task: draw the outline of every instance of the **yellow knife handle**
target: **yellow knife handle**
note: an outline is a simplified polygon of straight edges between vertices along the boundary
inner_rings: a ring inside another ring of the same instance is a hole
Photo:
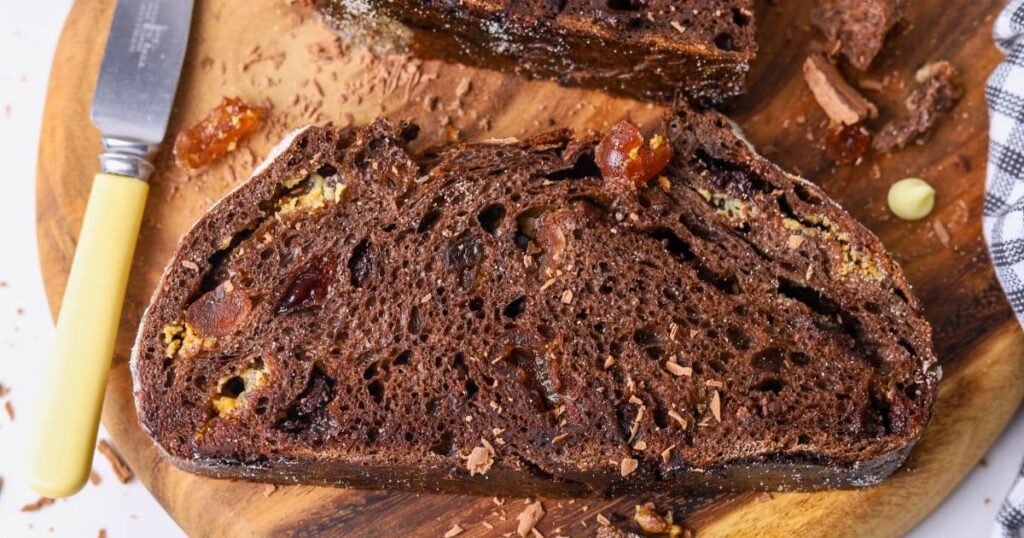
[[[55,338],[44,376],[28,448],[28,481],[38,493],[53,498],[70,496],[82,488],[90,473],[103,399],[130,270],[149,187],[148,183],[138,178],[100,173],[94,180],[57,323]]]

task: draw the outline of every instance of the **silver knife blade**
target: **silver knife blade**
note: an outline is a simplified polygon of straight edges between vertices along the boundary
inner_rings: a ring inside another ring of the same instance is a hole
[[[194,0],[118,0],[107,41],[94,96],[91,115],[93,123],[107,137],[142,143],[151,146],[159,144],[164,138],[186,50]]]

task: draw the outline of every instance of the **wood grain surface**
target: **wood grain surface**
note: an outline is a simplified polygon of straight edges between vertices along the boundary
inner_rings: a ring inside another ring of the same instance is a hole
[[[710,499],[645,497],[593,500],[543,500],[547,514],[537,528],[546,536],[593,534],[599,513],[616,522],[629,523],[635,503],[653,499],[661,510],[672,508],[698,536],[893,536],[906,532],[934,508],[977,462],[1008,421],[1024,396],[1024,339],[997,284],[979,231],[987,144],[983,83],[1000,56],[989,40],[991,21],[1001,1],[916,2],[909,27],[893,38],[870,72],[853,77],[892,81],[884,92],[864,92],[883,110],[877,125],[902,111],[901,81],[911,81],[914,69],[931,60],[948,59],[961,70],[967,95],[927,142],[888,156],[870,156],[857,166],[833,166],[821,148],[825,119],[802,79],[800,65],[819,37],[807,23],[810,0],[779,0],[758,7],[760,55],[752,70],[749,92],[729,110],[761,152],[784,167],[816,181],[878,235],[904,267],[935,329],[935,346],[945,370],[934,418],[904,469],[880,486],[859,490],[765,495],[739,494]],[[152,493],[189,534],[198,536],[261,535],[441,536],[457,522],[469,537],[511,532],[526,500],[407,494],[296,486],[279,488],[192,476],[164,462],[137,424],[126,362],[138,319],[181,233],[222,194],[240,182],[286,130],[308,123],[361,123],[380,115],[419,120],[424,145],[456,137],[466,140],[529,134],[555,126],[602,128],[626,115],[650,128],[661,114],[659,107],[544,82],[530,82],[493,72],[392,56],[375,56],[336,38],[309,13],[280,0],[197,0],[190,46],[168,137],[195,121],[227,94],[266,106],[271,120],[238,151],[204,172],[190,177],[175,169],[167,146],[160,152],[129,289],[104,410],[104,421],[115,443]],[[78,0],[68,19],[55,56],[44,117],[38,164],[37,203],[40,259],[52,310],[58,309],[100,148],[99,136],[87,113],[115,0]],[[884,203],[889,184],[906,176],[924,177],[938,189],[937,210],[925,221],[907,224],[891,217]]]

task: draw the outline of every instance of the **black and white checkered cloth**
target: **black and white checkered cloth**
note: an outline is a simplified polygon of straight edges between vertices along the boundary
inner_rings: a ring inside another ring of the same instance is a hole
[[[993,33],[996,44],[1006,55],[1005,60],[997,67],[988,80],[986,90],[990,119],[990,141],[983,215],[983,231],[998,278],[1019,321],[1024,325],[1024,0],[1011,0],[995,22]],[[1021,532],[1024,527],[1024,466],[1000,509],[992,533],[992,538],[1021,538]]]

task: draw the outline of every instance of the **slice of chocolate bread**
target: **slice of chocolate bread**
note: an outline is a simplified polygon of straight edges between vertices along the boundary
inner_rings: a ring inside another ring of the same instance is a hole
[[[604,138],[558,131],[528,139],[453,145],[416,155],[406,148],[417,128],[380,121],[362,128],[312,127],[299,132],[269,164],[211,209],[183,238],[143,319],[132,360],[139,417],[145,430],[178,466],[203,474],[280,482],[507,495],[596,495],[648,490],[671,491],[841,487],[874,484],[898,468],[928,422],[939,374],[926,321],[901,272],[875,237],[812,184],[792,176],[755,154],[722,116],[679,107],[666,117],[665,134],[644,142],[629,124],[619,124]]]
[[[417,55],[512,72],[525,77],[553,79],[564,84],[600,88],[640,99],[669,102],[679,90],[698,101],[719,103],[742,92],[748,68],[756,53],[753,0],[465,0],[307,0],[316,6],[334,27],[369,44],[409,50]]]
[[[811,14],[811,23],[818,27],[836,50],[842,53],[853,66],[862,71],[867,70],[882,48],[886,38],[894,28],[906,22],[907,18],[905,0],[819,0]]]

